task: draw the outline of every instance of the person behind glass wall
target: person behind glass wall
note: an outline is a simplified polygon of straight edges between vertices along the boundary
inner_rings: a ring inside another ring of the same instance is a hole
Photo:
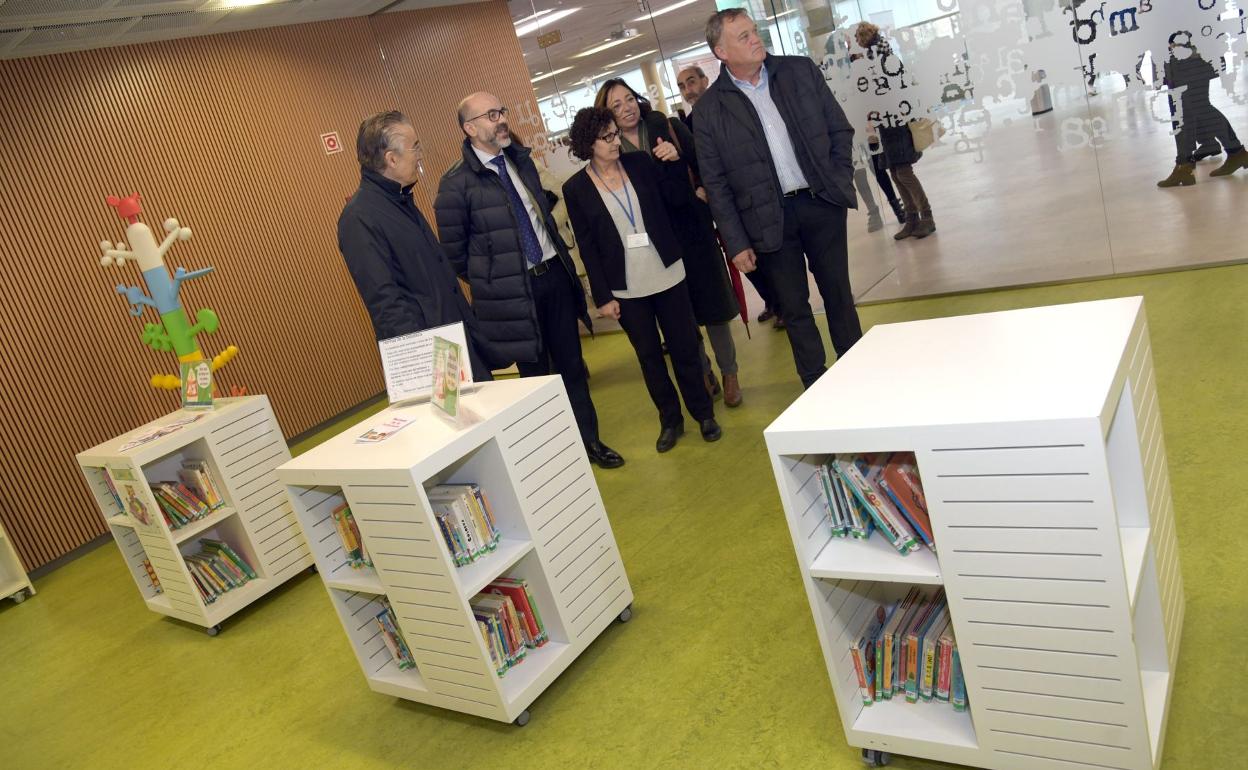
[[[673,226],[684,247],[688,289],[699,324],[705,326],[723,378],[723,395],[726,406],[735,407],[742,402],[735,348],[730,325],[738,310],[723,254],[719,246],[704,188],[694,184],[698,171],[693,134],[677,119],[669,120],[623,80],[617,78],[606,81],[600,88],[595,101],[595,107],[611,109],[620,132],[623,153],[646,151],[660,162],[660,170],[671,193],[666,203]],[[715,397],[720,389],[704,349],[699,345],[707,390]]]
[[[702,177],[721,236],[737,267],[747,273],[759,268],[769,278],[786,325],[798,375],[808,388],[824,373],[827,355],[810,306],[807,265],[823,297],[831,339],[839,357],[863,336],[850,287],[846,233],[847,209],[857,207],[853,185],[852,142],[854,131],[816,64],[805,56],[773,56],[766,51],[754,22],[744,10],[724,9],[709,18],[706,30],[708,45],[724,65],[718,78],[699,99],[694,127]]]
[[[471,287],[474,306],[491,353],[503,366],[515,362],[522,377],[560,374],[589,459],[604,469],[622,466],[624,458],[599,440],[597,413],[590,395],[577,326],[578,320],[592,329],[584,293],[565,242],[560,237],[530,151],[511,137],[506,109],[495,95],[481,92],[464,97],[455,117],[464,135],[462,158],[443,175],[435,203],[439,235],[450,261]]]
[[[1169,89],[1182,89],[1180,99],[1181,117],[1175,137],[1177,154],[1174,169],[1168,177],[1157,183],[1159,187],[1189,186],[1196,183],[1195,164],[1198,157],[1208,157],[1216,153],[1219,143],[1228,155],[1223,165],[1211,172],[1209,176],[1230,176],[1240,169],[1248,167],[1248,153],[1237,137],[1227,118],[1209,101],[1209,82],[1219,76],[1213,65],[1202,57],[1186,32],[1178,32],[1169,37],[1170,56],[1164,64],[1164,82]]]
[[[492,380],[491,369],[482,354],[483,340],[477,319],[462,292],[454,272],[431,227],[412,199],[412,190],[419,179],[422,153],[414,128],[403,112],[393,111],[369,115],[359,126],[356,145],[361,172],[360,186],[344,207],[337,225],[338,246],[372,322],[378,341],[453,323],[464,323],[474,381]]]
[[[904,226],[893,238],[900,240],[910,237],[924,238],[936,231],[930,204],[923,187],[912,167],[922,157],[922,153],[916,150],[911,132],[904,120],[899,126],[879,126],[878,135],[883,163],[890,171],[903,200],[906,218]],[[868,22],[860,22],[855,29],[855,41],[866,53],[858,55],[876,61],[882,67],[885,59],[891,59],[889,67],[905,76],[896,54],[877,26]],[[875,152],[875,143],[872,139],[872,152]]]
[[[621,153],[621,139],[611,111],[604,108],[584,108],[576,114],[569,135],[572,154],[590,162],[563,185],[563,194],[596,305],[603,316],[617,319],[635,350],[648,391],[659,412],[661,430],[655,446],[659,453],[671,450],[684,430],[680,400],[668,374],[658,330],[666,340],[685,409],[698,421],[704,441],[717,441],[723,433],[714,418],[712,398],[704,386],[700,361],[697,322],[687,288],[682,257],[685,250],[667,211],[672,208],[672,185],[666,185],[658,164],[644,153]]]
[[[681,117],[686,126],[692,131],[693,125],[693,110],[697,101],[709,86],[710,82],[701,66],[691,65],[681,69],[676,77],[682,98],[690,111]],[[783,321],[775,312],[776,305],[772,291],[761,271],[753,271],[746,275],[764,303],[764,308],[757,318],[759,324],[774,319],[773,328],[778,330],[783,328]]]

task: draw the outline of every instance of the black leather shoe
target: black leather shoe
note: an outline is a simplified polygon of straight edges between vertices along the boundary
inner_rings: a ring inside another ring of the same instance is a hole
[[[722,430],[720,426],[714,418],[711,418],[701,421],[700,426],[701,434],[704,440],[708,442],[713,442],[719,440],[722,436]]]
[[[671,450],[676,444],[678,439],[684,432],[683,422],[682,424],[662,428],[660,435],[656,442],[656,450],[660,453],[664,453]]]
[[[593,463],[604,469],[611,469],[620,467],[625,463],[624,459],[615,451],[599,441],[592,444],[586,447],[588,459]]]

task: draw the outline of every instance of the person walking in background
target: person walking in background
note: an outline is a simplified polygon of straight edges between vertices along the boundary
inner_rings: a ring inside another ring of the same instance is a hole
[[[739,383],[735,344],[729,324],[739,313],[723,253],[720,249],[704,187],[694,185],[698,172],[693,134],[678,119],[670,121],[619,78],[606,81],[596,95],[595,106],[611,110],[620,135],[623,152],[646,152],[658,161],[668,195],[664,202],[668,209],[669,218],[683,247],[688,289],[698,322],[705,327],[723,379],[724,404],[734,408],[742,403],[743,397]],[[706,387],[713,396],[720,390],[710,360],[700,345]]]
[[[460,102],[456,118],[463,133],[462,158],[442,178],[435,203],[436,217],[441,241],[452,264],[472,289],[473,303],[491,356],[505,365],[515,361],[522,377],[557,373],[562,377],[589,459],[603,468],[621,467],[624,458],[600,441],[597,414],[590,395],[577,326],[578,319],[592,330],[583,290],[566,245],[559,235],[529,150],[511,137],[506,109],[492,93],[473,93]]]
[[[1209,101],[1209,82],[1219,76],[1217,70],[1199,54],[1188,33],[1181,32],[1170,35],[1169,44],[1170,58],[1164,63],[1164,83],[1169,89],[1181,90],[1180,101],[1181,120],[1177,121],[1175,168],[1167,178],[1157,183],[1162,188],[1194,185],[1198,145],[1203,149],[1214,149],[1220,144],[1228,155],[1223,165],[1211,172],[1209,176],[1229,176],[1242,168],[1248,168],[1248,153],[1237,137],[1227,118]],[[1186,42],[1177,42],[1180,36],[1187,36]]]
[[[703,69],[695,64],[681,70],[677,76],[678,85],[683,99],[690,111],[681,118],[692,133],[693,127],[693,110],[697,101],[709,86],[710,82]],[[763,273],[758,270],[745,274],[764,303],[764,308],[757,318],[759,324],[774,319],[773,328],[778,330],[783,328],[783,321],[775,312],[776,303],[774,299],[774,294]]]
[[[904,204],[906,218],[904,226],[893,238],[900,240],[910,237],[924,238],[936,231],[930,203],[923,187],[912,167],[922,157],[922,153],[916,150],[909,126],[904,121],[897,125],[880,126],[877,132],[878,140],[871,138],[871,152],[881,154],[883,162],[891,173]],[[879,62],[891,59],[889,72],[897,72],[896,78],[906,77],[903,65],[878,27],[870,22],[860,22],[855,29],[855,40],[865,53],[855,55]]]
[[[857,207],[852,180],[852,128],[817,65],[807,57],[769,55],[750,16],[735,7],[715,13],[707,22],[707,43],[724,65],[718,78],[699,99],[694,125],[701,175],[717,225],[736,266],[744,272],[763,270],[774,289],[802,385],[809,388],[825,372],[826,352],[810,306],[807,265],[824,300],[827,323],[837,356],[844,356],[862,335],[850,285],[846,233],[847,209]]]
[[[412,199],[412,190],[419,178],[422,154],[413,126],[403,112],[391,111],[368,116],[360,125],[356,145],[361,175],[359,187],[341,212],[337,228],[338,246],[372,322],[378,341],[457,322],[463,322],[474,381],[492,380],[491,367],[483,355],[482,336],[477,320],[432,229]]]
[[[717,441],[723,434],[714,417],[712,397],[703,386],[696,319],[686,285],[686,272],[682,261],[683,245],[670,220],[664,193],[673,194],[656,162],[644,153],[621,154],[620,134],[611,111],[604,108],[584,108],[577,113],[570,130],[571,152],[589,164],[565,183],[563,193],[596,305],[602,315],[619,320],[636,352],[646,386],[660,416],[660,433],[655,446],[660,454],[673,448],[684,431],[680,400],[669,376],[659,337],[660,328],[667,343],[679,387],[687,411],[698,421],[704,441]]]

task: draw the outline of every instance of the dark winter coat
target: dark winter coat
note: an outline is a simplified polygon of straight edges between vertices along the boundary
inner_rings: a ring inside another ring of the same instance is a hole
[[[487,355],[497,368],[515,362],[536,362],[543,348],[527,263],[521,248],[517,223],[508,195],[495,171],[484,166],[465,138],[462,149],[462,160],[449,169],[441,180],[435,204],[436,218],[440,239],[452,266],[469,284]],[[537,207],[564,268],[559,272],[572,282],[577,302],[577,314],[588,329],[592,329],[583,289],[567,248],[552,217],[550,199],[540,185],[539,174],[530,155],[531,151],[514,140],[504,151]]]
[[[696,319],[700,325],[724,323],[736,317],[738,309],[725,262],[715,231],[710,208],[696,196],[691,177],[698,178],[699,171],[693,134],[679,120],[669,120],[663,113],[650,109],[644,116],[651,152],[658,137],[672,144],[678,149],[679,157],[676,161],[655,161],[670,220],[677,236],[683,245],[686,280]]]
[[[615,299],[614,290],[627,290],[625,247],[611,213],[590,176],[588,164],[571,177],[562,188],[581,258],[585,265],[595,305],[600,307]],[[670,202],[664,198],[661,185],[662,177],[656,161],[639,152],[621,154],[620,161],[636,192],[634,205],[638,206],[648,236],[664,265],[670,266],[684,257],[684,251],[667,212]]]
[[[760,119],[751,101],[732,81],[727,65],[722,68],[720,75],[699,100],[694,124],[699,170],[710,199],[710,206],[730,258],[750,247],[759,252],[777,251],[783,243],[783,195]],[[768,55],[764,63],[768,73],[770,94],[786,124],[799,163],[813,193],[831,204],[856,209],[851,152],[853,129],[827,85],[818,66],[807,57]]]
[[[455,274],[434,233],[412,199],[410,186],[404,187],[370,169],[362,169],[360,187],[347,203],[338,220],[338,245],[371,319],[377,339],[381,340],[451,323],[464,322],[468,339],[479,349],[481,340],[474,313],[462,293]]]

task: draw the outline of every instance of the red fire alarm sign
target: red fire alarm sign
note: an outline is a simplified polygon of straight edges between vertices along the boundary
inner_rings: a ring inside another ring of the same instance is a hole
[[[336,131],[319,135],[326,155],[331,155],[342,151],[343,147]]]

